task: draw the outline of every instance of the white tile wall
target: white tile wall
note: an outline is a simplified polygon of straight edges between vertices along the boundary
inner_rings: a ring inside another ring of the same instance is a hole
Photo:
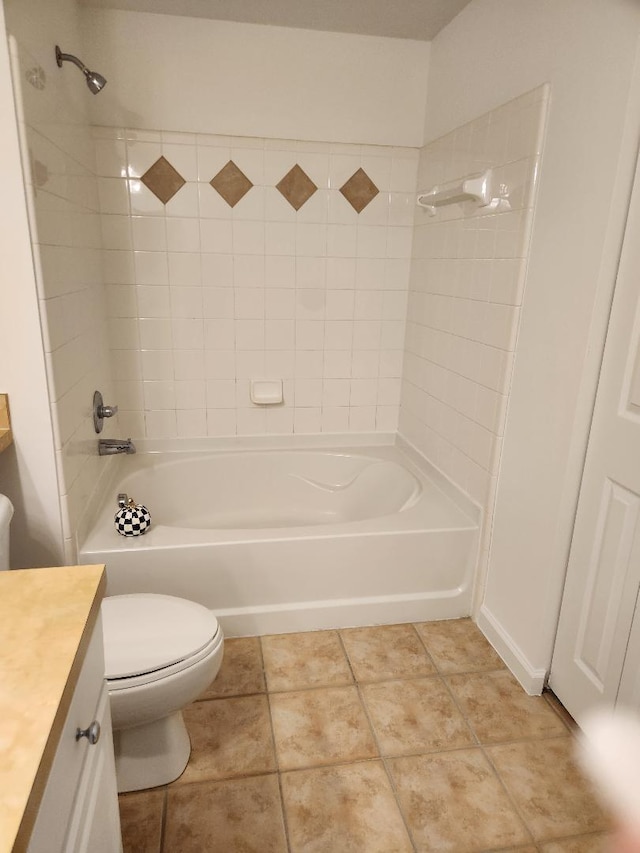
[[[42,328],[53,422],[66,560],[75,562],[75,533],[79,519],[98,480],[110,462],[97,454],[97,437],[93,429],[91,405],[94,390],[101,388],[109,399],[112,392],[101,261],[101,224],[99,195],[102,191],[95,173],[93,140],[88,122],[63,92],[59,78],[53,77],[43,90],[23,84],[24,141],[28,154],[24,163]],[[20,44],[18,49],[23,81],[27,70],[38,66],[38,61]],[[113,279],[125,280],[127,271],[118,258],[111,258]],[[111,206],[123,201],[117,193],[104,196]],[[109,236],[110,240],[122,240],[122,235],[114,231]]]
[[[132,436],[161,437],[305,432],[395,431],[398,417],[418,154],[416,149],[94,128],[102,215],[102,231],[116,395],[124,431]],[[163,154],[188,182],[164,207],[138,179]],[[232,209],[208,183],[231,158],[255,185]],[[297,213],[275,187],[297,162],[319,188]],[[358,216],[338,189],[362,166],[381,192]],[[251,403],[248,390],[250,378],[283,378],[285,404],[264,409]]]
[[[420,150],[418,192],[426,192],[434,186],[492,167],[497,185],[506,184],[510,210],[487,212],[469,202],[439,208],[435,216],[417,208],[415,215],[399,432],[479,503],[489,508],[497,477],[512,366],[524,287],[529,239],[535,196],[535,178],[540,164],[548,91],[544,86],[522,96],[428,144]]]

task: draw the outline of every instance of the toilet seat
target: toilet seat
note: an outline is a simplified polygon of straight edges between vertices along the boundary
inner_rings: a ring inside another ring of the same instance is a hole
[[[105,670],[109,691],[120,690],[150,683],[186,669],[214,652],[223,642],[222,632],[216,618],[207,608],[193,602],[171,596],[146,593],[106,597],[102,604],[103,629],[105,640]]]

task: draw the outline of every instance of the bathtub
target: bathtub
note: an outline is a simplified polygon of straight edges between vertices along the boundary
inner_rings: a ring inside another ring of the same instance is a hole
[[[236,636],[460,617],[469,614],[478,539],[478,513],[407,451],[395,446],[174,452],[145,452],[117,459],[115,474],[78,549],[81,563],[106,563],[109,594],[156,592],[190,598],[210,608],[218,617],[227,636]],[[148,507],[153,525],[143,537],[124,538],[115,531],[113,519],[121,491]]]

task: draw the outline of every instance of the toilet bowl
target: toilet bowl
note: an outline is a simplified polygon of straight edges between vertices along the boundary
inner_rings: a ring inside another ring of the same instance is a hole
[[[217,675],[223,656],[223,633],[215,617],[207,608],[187,600],[163,595],[144,593],[106,597],[102,604],[102,614],[107,682],[112,720],[118,788],[119,793],[164,785],[178,778],[186,767],[190,753],[190,742],[181,710],[198,697]]]

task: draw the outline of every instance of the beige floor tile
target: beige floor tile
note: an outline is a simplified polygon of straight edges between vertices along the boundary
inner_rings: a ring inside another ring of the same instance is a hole
[[[560,839],[552,842],[548,842],[540,846],[541,853],[606,853],[612,849],[612,835],[608,833],[596,833],[594,834],[575,837]]]
[[[365,853],[410,853],[412,847],[382,764],[376,761],[333,767],[282,773],[283,798],[288,827],[291,853],[345,853],[349,851]]]
[[[123,853],[160,853],[162,837],[162,829],[165,792],[165,788],[151,790],[119,795],[119,805],[123,847]]]
[[[376,757],[378,753],[366,716],[358,695],[356,686],[337,688],[323,688],[298,692],[273,694],[270,698],[272,718],[278,763],[280,770],[288,770]]]
[[[463,712],[481,742],[486,743],[559,735],[569,735],[569,731],[542,696],[528,696],[510,672],[504,671],[458,675],[451,676],[446,679]]]
[[[275,774],[214,782],[195,783],[170,789],[168,795],[164,848],[167,853],[257,853],[286,853],[287,849],[278,779]]]
[[[224,648],[224,659],[220,670],[216,678],[209,687],[199,698],[205,699],[244,695],[266,692],[260,642],[259,637],[225,639]]]
[[[500,853],[538,853],[538,848],[534,845],[527,845],[511,848],[505,848],[500,851]]]
[[[420,679],[362,685],[361,692],[383,755],[404,755],[474,745],[476,741],[440,677],[429,677]]]
[[[268,772],[275,770],[275,758],[272,739],[267,696],[251,696],[195,702],[185,710],[184,715],[192,746],[191,757],[185,771],[175,784],[207,780],[214,780]]]
[[[574,759],[575,742],[573,738],[560,737],[543,740],[532,741],[488,747],[487,751],[532,833],[537,840],[551,840],[560,837],[607,830],[608,822],[606,815],[595,799],[591,787],[585,780]]]
[[[445,674],[503,669],[503,662],[474,623],[469,619],[461,619],[433,622],[419,623],[415,626],[438,670]]]
[[[265,671],[268,691],[288,691],[323,686],[338,686],[353,683],[353,678],[337,632],[333,630],[293,634],[273,635],[262,638],[262,645]]]
[[[504,791],[493,770],[480,749],[447,752],[428,756],[418,756],[390,759],[387,763],[395,782],[398,798],[417,851],[454,851],[460,853],[510,847],[531,843],[531,838]]]
[[[428,675],[436,671],[425,650],[412,624],[341,630],[340,633],[356,679],[361,682],[380,681],[390,679]]]

